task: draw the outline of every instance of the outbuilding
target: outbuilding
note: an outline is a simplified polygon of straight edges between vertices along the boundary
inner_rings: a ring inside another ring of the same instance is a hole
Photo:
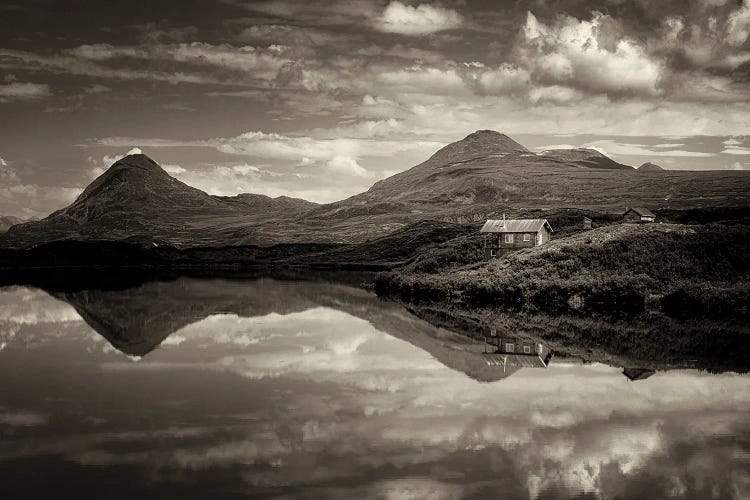
[[[624,221],[629,222],[634,222],[651,223],[655,221],[656,217],[654,213],[647,209],[642,207],[633,207],[626,210],[623,215]]]

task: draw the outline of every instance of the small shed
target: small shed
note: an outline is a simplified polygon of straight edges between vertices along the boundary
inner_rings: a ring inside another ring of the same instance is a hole
[[[480,232],[485,235],[484,242],[485,253],[486,257],[493,257],[499,254],[499,249],[522,248],[540,246],[550,240],[553,231],[547,219],[504,219],[491,219],[486,221]]]
[[[582,226],[584,230],[587,230],[592,228],[592,219],[588,218],[590,217],[583,216],[582,221]]]
[[[655,221],[656,217],[654,213],[647,209],[642,207],[634,207],[626,209],[623,215],[624,221],[629,222],[635,222],[650,223]]]

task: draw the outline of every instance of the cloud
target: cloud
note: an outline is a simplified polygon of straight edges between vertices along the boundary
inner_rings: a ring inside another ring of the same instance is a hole
[[[347,156],[336,156],[327,162],[326,165],[329,170],[335,173],[351,176],[365,177],[369,177],[370,173],[359,165],[355,159]]]
[[[746,170],[746,169],[745,165],[739,162],[734,162],[730,167],[731,170]]]
[[[583,147],[599,150],[605,154],[647,156],[691,157],[702,158],[715,156],[715,153],[681,150],[677,149],[669,150],[655,150],[646,145],[642,144],[621,143],[613,140],[598,140],[583,145]]]
[[[520,63],[532,71],[537,80],[557,85],[564,85],[583,90],[614,95],[630,94],[654,96],[660,93],[658,85],[661,72],[661,63],[650,58],[645,49],[634,40],[626,37],[618,37],[619,24],[608,15],[594,12],[591,21],[580,20],[563,14],[550,26],[540,21],[529,11],[519,41],[515,49]]]
[[[741,46],[746,42],[750,33],[750,3],[744,1],[740,7],[740,8],[730,14],[727,21],[727,42],[734,46]]]
[[[391,1],[374,25],[380,31],[414,36],[430,34],[440,31],[457,28],[462,24],[462,16],[454,10],[427,4],[421,4],[417,6],[406,5],[398,1]]]
[[[37,412],[21,411],[15,411],[13,412],[0,412],[0,425],[4,425],[14,427],[31,427],[47,425],[49,420],[48,416]]]
[[[469,93],[469,89],[465,84],[463,79],[455,69],[443,69],[428,67],[415,66],[394,71],[386,71],[375,76],[377,82],[387,87],[390,92],[438,95],[449,95],[456,96]]]
[[[27,100],[38,99],[50,96],[51,92],[49,85],[44,84],[13,82],[6,84],[0,84],[0,102],[6,102],[16,100]]]
[[[531,75],[526,69],[515,67],[509,64],[502,64],[498,68],[482,72],[478,80],[478,85],[481,93],[489,95],[512,95],[527,90],[530,83]]]
[[[729,146],[738,146],[740,145],[744,142],[733,137],[722,141],[722,145]]]
[[[0,204],[3,208],[3,215],[16,215],[26,218],[32,216],[47,215],[47,213],[40,212],[35,208],[41,205],[57,207],[69,203],[79,195],[82,189],[64,186],[48,186],[26,181],[3,159],[0,163]]]

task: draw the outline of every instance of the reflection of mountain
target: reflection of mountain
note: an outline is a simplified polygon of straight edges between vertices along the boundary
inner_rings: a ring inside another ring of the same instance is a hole
[[[71,304],[87,323],[119,350],[129,355],[144,356],[157,347],[172,333],[205,317],[216,314],[235,314],[242,317],[253,317],[272,313],[287,314],[321,306],[338,310],[367,321],[379,330],[410,343],[428,352],[444,365],[462,372],[479,381],[494,381],[507,377],[522,367],[533,365],[516,362],[514,357],[509,361],[500,355],[485,355],[483,343],[429,324],[419,319],[397,304],[380,300],[373,294],[364,290],[345,285],[326,282],[296,282],[261,279],[250,281],[180,279],[169,282],[150,282],[122,290],[88,290],[69,292],[50,292],[54,296]]]

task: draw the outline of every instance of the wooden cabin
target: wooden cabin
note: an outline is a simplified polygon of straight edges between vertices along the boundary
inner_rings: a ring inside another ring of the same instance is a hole
[[[624,222],[630,222],[651,223],[655,221],[656,215],[646,208],[638,207],[627,208],[623,215]]]
[[[583,230],[587,230],[592,229],[592,221],[589,217],[583,216],[582,221],[582,226]]]
[[[523,248],[540,246],[550,240],[553,231],[547,219],[491,219],[486,221],[480,232],[484,234],[485,257],[493,257],[499,254],[501,249]]]
[[[554,354],[548,347],[541,343],[514,337],[503,337],[490,334],[491,335],[485,337],[485,354],[493,359],[499,356],[503,361],[505,365],[525,367],[547,367]]]

